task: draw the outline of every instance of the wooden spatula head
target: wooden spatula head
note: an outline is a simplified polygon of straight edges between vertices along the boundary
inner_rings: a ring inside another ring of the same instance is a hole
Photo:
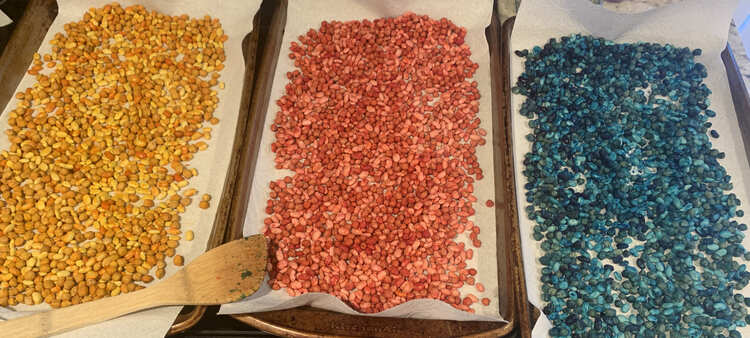
[[[182,287],[186,290],[186,296],[190,298],[186,303],[199,305],[204,304],[221,304],[240,300],[257,291],[265,276],[267,253],[266,239],[261,235],[254,235],[241,240],[235,240],[211,250],[195,259],[177,274],[184,274]]]
[[[213,249],[195,259],[183,269],[157,284],[138,291],[105,298],[73,306],[40,313],[5,322],[0,322],[0,337],[35,337],[51,335],[114,318],[129,313],[164,305],[211,305],[227,303],[239,300],[257,291],[264,278],[267,258],[266,239],[261,235],[256,235],[240,240],[236,240]]]

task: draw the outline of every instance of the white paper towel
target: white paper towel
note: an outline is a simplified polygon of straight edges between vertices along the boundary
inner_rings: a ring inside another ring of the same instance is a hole
[[[291,174],[274,168],[274,155],[270,146],[274,139],[270,126],[276,115],[278,108],[275,103],[282,95],[287,82],[286,73],[294,69],[293,64],[287,56],[290,43],[310,29],[319,29],[321,21],[328,20],[348,21],[398,16],[408,11],[429,15],[432,19],[448,18],[455,24],[467,28],[466,42],[472,51],[471,59],[480,66],[474,76],[481,95],[479,110],[481,125],[488,133],[486,145],[477,147],[477,155],[482,171],[487,174],[475,187],[475,195],[479,201],[494,200],[494,184],[491,139],[492,131],[489,50],[484,30],[490,23],[493,2],[484,0],[452,1],[417,0],[411,1],[389,0],[321,0],[317,1],[289,0],[287,20],[264,127],[244,229],[244,236],[260,233],[266,216],[264,209],[269,196],[269,181]],[[474,248],[473,260],[466,262],[478,270],[476,280],[483,283],[487,290],[478,296],[491,298],[491,306],[474,305],[475,314],[458,310],[442,302],[430,299],[414,300],[373,315],[384,317],[405,317],[429,319],[472,320],[502,320],[499,313],[494,208],[476,207],[476,214],[472,220],[482,229],[479,238],[483,244],[480,249]],[[333,296],[321,293],[310,293],[292,298],[283,290],[273,291],[265,282],[254,295],[243,301],[222,306],[220,314],[230,314],[278,310],[307,305],[348,314],[360,314]],[[478,294],[474,286],[465,286],[462,291]]]
[[[542,46],[550,39],[577,33],[594,35],[618,42],[646,42],[669,43],[679,47],[702,48],[703,54],[695,59],[707,67],[708,75],[704,82],[712,90],[710,108],[719,114],[709,120],[720,134],[720,138],[711,140],[715,148],[728,154],[721,162],[731,176],[735,194],[746,205],[750,191],[750,182],[740,178],[750,177],[750,171],[728,85],[725,69],[719,54],[726,46],[730,19],[737,2],[733,0],[689,0],[637,14],[619,14],[581,0],[523,0],[517,16],[510,41],[511,55],[511,86],[515,86],[518,77],[523,71],[522,58],[512,55],[513,51]],[[530,143],[524,138],[530,131],[527,120],[518,113],[525,97],[521,95],[512,95],[511,100],[515,171],[519,217],[527,289],[530,303],[542,309],[539,256],[543,255],[538,243],[532,237],[534,223],[527,218],[524,185],[527,179],[522,175],[524,155],[530,150]],[[533,337],[545,337],[551,325],[542,314],[533,331]],[[750,335],[750,327],[739,328],[743,336]],[[750,217],[745,215],[740,222],[747,224]],[[750,295],[750,288],[742,291],[745,296]],[[750,245],[750,239],[746,236],[744,246]]]
[[[225,67],[219,80],[225,82],[226,89],[218,90],[219,104],[214,114],[221,122],[213,127],[212,139],[208,141],[209,148],[196,154],[190,165],[198,170],[199,175],[190,179],[190,186],[214,197],[221,196],[231,155],[243,86],[245,67],[242,51],[242,40],[252,29],[252,22],[262,0],[223,0],[220,6],[213,2],[198,0],[118,0],[123,7],[139,3],[148,9],[171,15],[187,14],[199,18],[208,15],[220,19],[223,29],[228,36],[224,46],[226,56]],[[177,306],[144,311],[99,324],[65,333],[59,337],[164,337],[182,307]],[[181,217],[183,231],[192,230],[196,233],[193,242],[182,241],[177,250],[189,262],[205,251],[219,204],[217,199],[208,210],[199,209],[197,203],[193,203]],[[65,23],[79,20],[90,7],[101,7],[114,1],[110,0],[58,0],[59,12],[46,35],[38,52],[42,54],[49,53],[51,49],[49,42],[55,34],[62,31]],[[32,306],[18,306],[13,309],[0,308],[0,318],[11,319],[35,311],[50,309],[47,305]],[[13,97],[0,118],[0,130],[7,130],[9,112],[17,106],[17,100]],[[17,87],[22,90],[32,85],[36,79],[27,73]],[[0,138],[0,149],[8,149],[10,143],[5,135]],[[167,277],[175,272],[175,267],[170,265],[167,269]]]
[[[12,21],[1,9],[0,12],[0,27],[2,27],[11,23],[12,23]]]

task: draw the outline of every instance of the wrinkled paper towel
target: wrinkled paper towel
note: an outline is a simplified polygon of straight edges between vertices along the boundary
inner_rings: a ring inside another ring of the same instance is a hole
[[[747,203],[750,192],[750,182],[740,178],[750,177],[750,173],[724,66],[719,54],[726,48],[730,20],[737,1],[689,0],[637,14],[619,14],[582,0],[523,0],[516,18],[510,42],[511,56],[511,86],[515,85],[518,77],[523,71],[522,58],[513,55],[513,51],[542,46],[550,39],[577,33],[594,35],[618,42],[644,42],[669,43],[678,47],[701,48],[704,54],[695,58],[707,67],[708,76],[704,81],[712,91],[710,108],[719,114],[709,120],[720,134],[721,138],[710,140],[715,148],[726,153],[726,158],[719,161],[733,178],[734,192],[742,202]],[[525,210],[527,205],[524,186],[526,179],[522,173],[524,156],[532,147],[525,137],[530,131],[527,120],[518,113],[525,96],[512,94],[512,122],[516,186],[525,274],[529,301],[538,308],[542,308],[540,275],[541,267],[537,259],[544,253],[532,236],[534,223],[528,219]],[[533,337],[545,337],[551,325],[543,314],[533,330]],[[748,327],[740,328],[743,335],[750,335]],[[747,224],[750,217],[746,216],[741,221]],[[748,247],[750,241],[746,236],[744,245]],[[750,290],[746,289],[742,292],[748,297]]]
[[[479,114],[481,125],[488,133],[486,145],[476,148],[481,169],[488,174],[479,184],[475,184],[475,194],[479,201],[494,199],[494,185],[492,147],[491,104],[489,50],[484,30],[490,23],[493,2],[481,0],[461,1],[443,1],[421,0],[408,1],[392,0],[323,0],[317,1],[289,0],[287,22],[273,84],[268,113],[266,117],[244,228],[244,236],[260,233],[266,215],[264,211],[269,194],[269,181],[288,175],[292,172],[274,169],[274,154],[269,146],[275,138],[269,127],[279,109],[275,103],[282,95],[287,82],[286,73],[294,69],[293,64],[287,56],[291,42],[310,29],[319,29],[321,22],[325,20],[347,21],[399,16],[407,11],[428,15],[433,19],[448,18],[455,24],[467,28],[466,42],[472,51],[471,59],[480,65],[474,76],[481,94]],[[466,286],[461,290],[490,298],[492,306],[473,305],[476,315],[458,310],[443,302],[430,299],[413,300],[373,315],[383,317],[404,317],[428,319],[472,320],[499,321],[498,294],[494,208],[479,207],[473,221],[482,229],[479,237],[483,244],[480,249],[474,248],[473,260],[467,262],[478,270],[476,280],[486,285],[486,291],[480,295],[473,286]],[[360,314],[335,297],[321,293],[310,293],[292,298],[284,290],[272,291],[265,281],[260,289],[252,296],[242,301],[222,306],[220,314],[230,314],[267,311],[285,309],[306,305],[348,314]]]
[[[215,115],[221,122],[213,127],[214,131],[207,150],[196,154],[190,165],[198,170],[199,175],[190,179],[190,186],[215,197],[221,196],[231,155],[243,86],[245,67],[242,51],[242,40],[252,29],[252,22],[262,0],[223,0],[220,6],[213,2],[198,0],[176,0],[170,1],[148,0],[117,0],[124,7],[135,4],[142,4],[146,9],[172,15],[187,14],[194,18],[201,18],[206,15],[219,19],[228,38],[224,45],[226,57],[225,68],[221,73],[220,81],[225,81],[225,90],[218,90],[219,102]],[[59,337],[164,337],[182,307],[172,306],[141,312],[66,333]],[[198,203],[193,203],[181,217],[183,231],[192,230],[196,233],[193,242],[183,241],[176,251],[189,262],[205,251],[215,218],[218,204],[218,199],[206,210],[198,209]],[[40,54],[50,53],[51,47],[49,42],[55,34],[62,31],[65,23],[79,20],[90,7],[102,7],[114,0],[58,0],[59,13],[52,24],[39,50]],[[0,319],[10,319],[50,308],[46,305],[33,306],[18,306],[13,309],[0,308]],[[7,130],[9,112],[17,106],[17,100],[12,98],[0,117],[0,130]],[[18,85],[19,91],[31,86],[36,78],[27,74]],[[0,149],[8,149],[10,143],[4,134],[0,139]],[[175,272],[175,267],[170,264],[167,269],[167,277]]]

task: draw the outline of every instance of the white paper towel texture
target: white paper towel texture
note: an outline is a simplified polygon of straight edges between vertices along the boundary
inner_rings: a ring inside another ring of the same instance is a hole
[[[207,150],[197,153],[189,166],[198,169],[199,175],[190,179],[190,187],[196,188],[201,193],[207,193],[216,198],[221,195],[230,159],[242,92],[245,67],[241,46],[243,38],[253,29],[252,22],[262,0],[223,0],[220,6],[211,1],[195,0],[118,0],[123,7],[139,4],[148,9],[171,15],[185,14],[199,18],[208,15],[219,19],[228,38],[224,45],[226,57],[225,67],[219,80],[225,82],[227,88],[218,91],[219,103],[214,114],[221,122],[213,127],[214,131]],[[164,337],[182,307],[172,306],[141,312],[59,335],[61,337]],[[181,241],[176,253],[184,256],[187,263],[205,251],[216,215],[218,200],[214,200],[208,210],[198,209],[198,203],[193,203],[181,217],[183,231],[193,230],[196,235],[193,241]],[[79,21],[90,7],[102,7],[114,0],[58,0],[59,12],[46,35],[38,52],[42,55],[51,51],[50,41],[56,33],[63,32],[64,23]],[[50,309],[47,305],[19,306],[12,309],[0,308],[0,319],[9,319],[36,311]],[[7,130],[9,112],[17,106],[17,100],[13,97],[0,117],[0,130]],[[35,83],[35,77],[26,74],[19,85],[19,90],[23,90]],[[3,134],[0,138],[0,149],[8,149],[9,141]],[[167,270],[167,277],[177,270],[170,263]]]
[[[274,155],[270,146],[275,137],[269,128],[279,109],[275,103],[282,95],[287,82],[286,73],[294,69],[293,63],[287,56],[291,42],[310,29],[319,29],[321,22],[325,20],[345,21],[394,17],[409,12],[429,16],[434,19],[447,18],[457,25],[467,29],[466,41],[472,52],[471,60],[480,65],[473,79],[477,81],[481,97],[478,115],[482,121],[480,127],[488,131],[486,145],[477,147],[477,155],[481,168],[486,175],[482,181],[475,185],[475,195],[479,201],[494,200],[494,185],[492,153],[491,96],[489,49],[484,30],[490,23],[493,2],[484,0],[450,1],[415,0],[411,1],[391,0],[321,0],[315,1],[289,0],[287,21],[265,121],[244,229],[244,236],[260,233],[266,216],[264,209],[269,196],[269,182],[288,175],[292,172],[274,169]],[[476,280],[486,286],[486,291],[479,296],[491,298],[491,306],[473,305],[476,315],[458,310],[445,303],[430,299],[413,300],[371,316],[463,320],[501,320],[498,305],[498,291],[494,208],[476,207],[477,213],[472,221],[482,229],[479,238],[483,244],[480,249],[474,248],[474,258],[466,263],[478,270]],[[231,314],[285,309],[306,305],[349,314],[360,314],[333,296],[321,293],[310,293],[292,298],[283,290],[274,291],[264,282],[259,291],[246,300],[222,306],[220,314]],[[473,286],[464,286],[466,292],[478,293]]]
[[[688,0],[637,14],[623,14],[612,12],[586,1],[576,0],[523,0],[515,21],[510,43],[511,55],[511,86],[515,86],[518,77],[523,71],[522,58],[512,55],[513,51],[542,46],[550,39],[579,33],[602,37],[617,42],[654,42],[664,44],[668,43],[678,47],[701,48],[704,53],[695,60],[707,66],[708,76],[704,81],[712,92],[710,109],[717,112],[717,116],[709,120],[722,137],[711,140],[715,148],[728,155],[720,162],[731,176],[735,194],[746,205],[750,191],[750,182],[742,179],[750,176],[750,171],[728,85],[726,73],[720,54],[726,46],[730,20],[737,1]],[[525,97],[521,95],[511,95],[515,174],[524,265],[529,301],[538,308],[542,308],[539,258],[543,252],[532,236],[534,223],[527,218],[524,186],[526,179],[522,173],[524,156],[530,149],[531,144],[524,138],[530,131],[527,119],[518,113]],[[545,337],[551,325],[542,314],[533,331],[533,337]],[[749,327],[739,328],[743,336],[750,335]],[[740,222],[747,224],[750,217],[744,216]],[[745,238],[744,246],[748,247],[750,240]],[[750,289],[744,289],[745,296],[750,295]]]
[[[4,12],[0,10],[0,27],[2,27],[11,23],[12,23],[12,21]]]

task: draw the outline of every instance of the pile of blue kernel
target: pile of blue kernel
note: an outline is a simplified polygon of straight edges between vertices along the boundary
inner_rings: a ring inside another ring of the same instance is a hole
[[[525,68],[511,92],[527,96],[519,112],[526,117],[533,132],[525,136],[533,146],[523,161],[528,216],[534,222],[533,235],[543,250],[541,275],[543,311],[553,323],[550,336],[740,337],[737,328],[750,322],[747,310],[750,300],[738,293],[750,280],[750,273],[740,261],[750,259],[741,243],[747,226],[732,219],[744,215],[725,169],[716,161],[726,155],[713,148],[708,135],[719,137],[707,120],[717,114],[708,108],[710,91],[703,82],[707,68],[693,60],[702,51],[650,43],[617,44],[597,37],[576,35],[550,40],[545,46],[514,52],[525,59]]]

